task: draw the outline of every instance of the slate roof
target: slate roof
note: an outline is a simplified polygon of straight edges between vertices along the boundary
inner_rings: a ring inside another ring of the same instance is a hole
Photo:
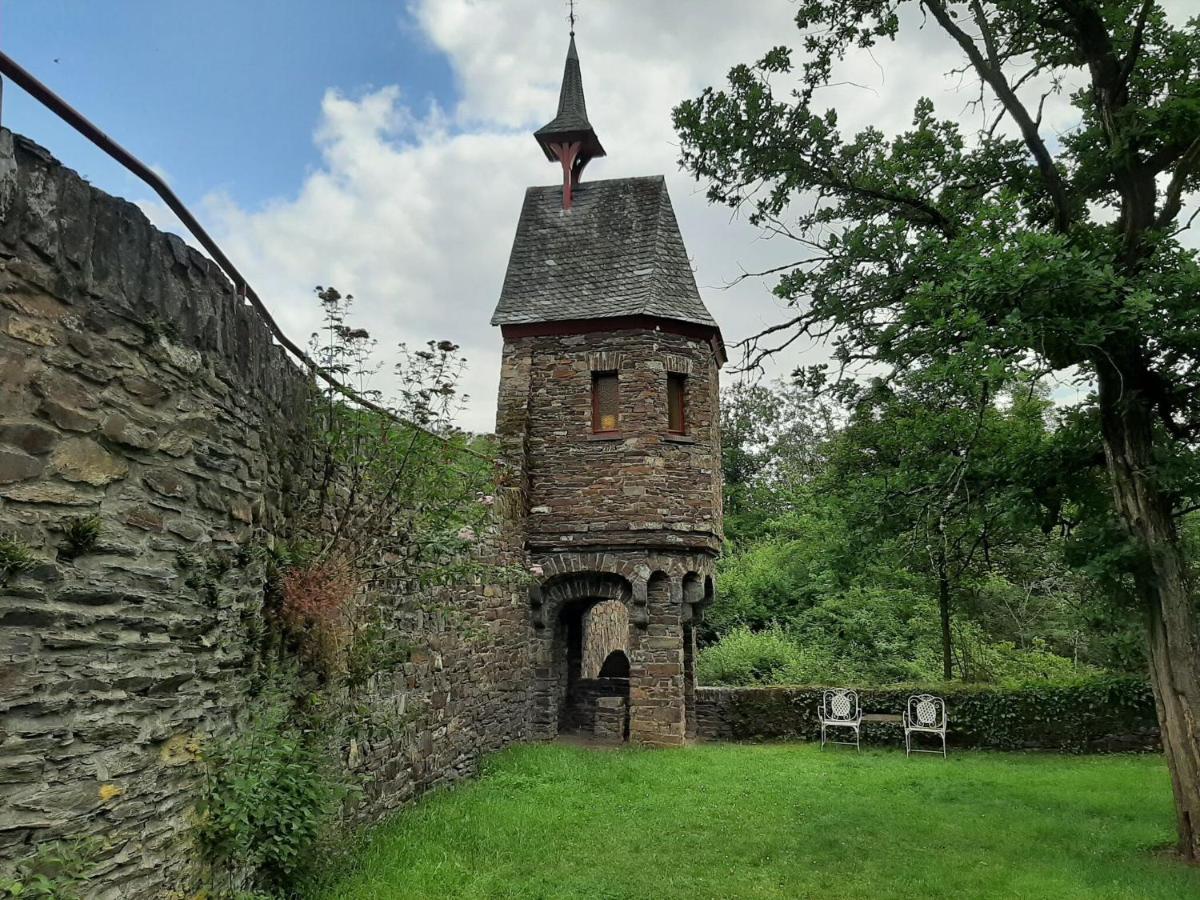
[[[718,327],[701,300],[662,175],[584,182],[574,188],[572,210],[562,210],[562,186],[530,187],[526,193],[499,302],[491,320],[493,325],[516,324],[643,315]]]
[[[549,160],[555,160],[556,156],[549,148],[550,142],[582,141],[587,157],[596,157],[606,155],[588,119],[583,89],[580,64],[573,33],[570,40],[561,87],[557,115],[552,121],[535,131],[534,135]]]

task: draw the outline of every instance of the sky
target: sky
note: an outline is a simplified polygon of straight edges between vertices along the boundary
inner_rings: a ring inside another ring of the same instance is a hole
[[[460,423],[477,432],[493,428],[501,337],[488,323],[500,290],[525,186],[559,182],[559,168],[547,162],[530,133],[554,116],[568,37],[566,0],[93,0],[0,0],[0,47],[166,179],[247,277],[289,336],[303,344],[320,319],[312,287],[331,284],[356,297],[355,321],[379,341],[385,391],[396,343],[448,339],[460,344],[470,366],[463,386],[470,397]],[[577,0],[577,40],[590,119],[609,155],[588,165],[587,179],[665,174],[701,293],[731,346],[784,316],[767,279],[737,277],[797,258],[785,238],[770,240],[726,209],[707,204],[701,187],[680,171],[670,109],[780,43],[797,44],[791,0]],[[852,54],[842,67],[846,84],[824,92],[847,131],[870,123],[887,131],[905,127],[918,96],[930,96],[941,114],[975,123],[971,89],[947,73],[960,61],[949,41],[928,25],[868,54]],[[138,203],[160,228],[182,230],[152,192],[16,88],[5,84],[2,124],[37,141],[100,188]],[[767,372],[774,377],[825,357],[824,347],[798,343]],[[1050,131],[1070,127],[1071,111],[1062,104],[1047,111]]]

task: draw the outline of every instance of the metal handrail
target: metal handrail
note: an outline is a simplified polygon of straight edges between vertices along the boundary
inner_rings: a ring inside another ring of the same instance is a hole
[[[304,365],[311,375],[320,379],[344,397],[365,408],[383,415],[395,422],[448,442],[444,436],[405,419],[340,382],[319,365],[284,333],[249,283],[219,246],[166,183],[154,172],[4,52],[0,50],[0,73],[6,76],[90,141],[152,188],[232,282],[240,297],[252,305],[277,341]],[[464,453],[483,459],[492,459],[465,447],[457,447]]]

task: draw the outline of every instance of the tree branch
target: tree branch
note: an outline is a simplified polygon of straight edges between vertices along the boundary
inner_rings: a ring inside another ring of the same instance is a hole
[[[1175,171],[1168,185],[1164,200],[1163,206],[1155,220],[1155,228],[1162,229],[1171,224],[1182,209],[1182,198],[1184,187],[1193,170],[1200,161],[1200,137],[1196,137],[1180,158]]]
[[[1121,62],[1118,77],[1120,85],[1125,88],[1134,69],[1141,51],[1145,28],[1149,14],[1154,5],[1154,0],[1144,0],[1139,11],[1130,47],[1125,57]]]
[[[1071,213],[1066,187],[1050,153],[1040,135],[1037,126],[1029,112],[1013,91],[1002,71],[994,52],[986,59],[973,39],[951,18],[943,0],[922,0],[922,5],[929,9],[944,31],[953,37],[963,50],[982,79],[987,82],[1017,124],[1025,143],[1035,160],[1055,209],[1055,226],[1061,232],[1066,232],[1070,225]],[[976,20],[984,36],[985,45],[991,47],[993,42],[986,18],[977,0],[973,0],[972,6],[975,11]]]

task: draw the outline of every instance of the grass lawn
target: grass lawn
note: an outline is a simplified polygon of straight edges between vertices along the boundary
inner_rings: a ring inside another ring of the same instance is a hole
[[[1174,823],[1168,774],[1159,757],[972,753],[905,758],[903,752],[820,749],[806,744],[758,746],[706,745],[675,751],[598,751],[559,745],[518,747],[490,760],[482,780],[431,797],[373,832],[350,868],[321,898],[590,898],[930,898],[1200,898],[1200,869],[1185,867],[1157,853],[1172,841]]]

